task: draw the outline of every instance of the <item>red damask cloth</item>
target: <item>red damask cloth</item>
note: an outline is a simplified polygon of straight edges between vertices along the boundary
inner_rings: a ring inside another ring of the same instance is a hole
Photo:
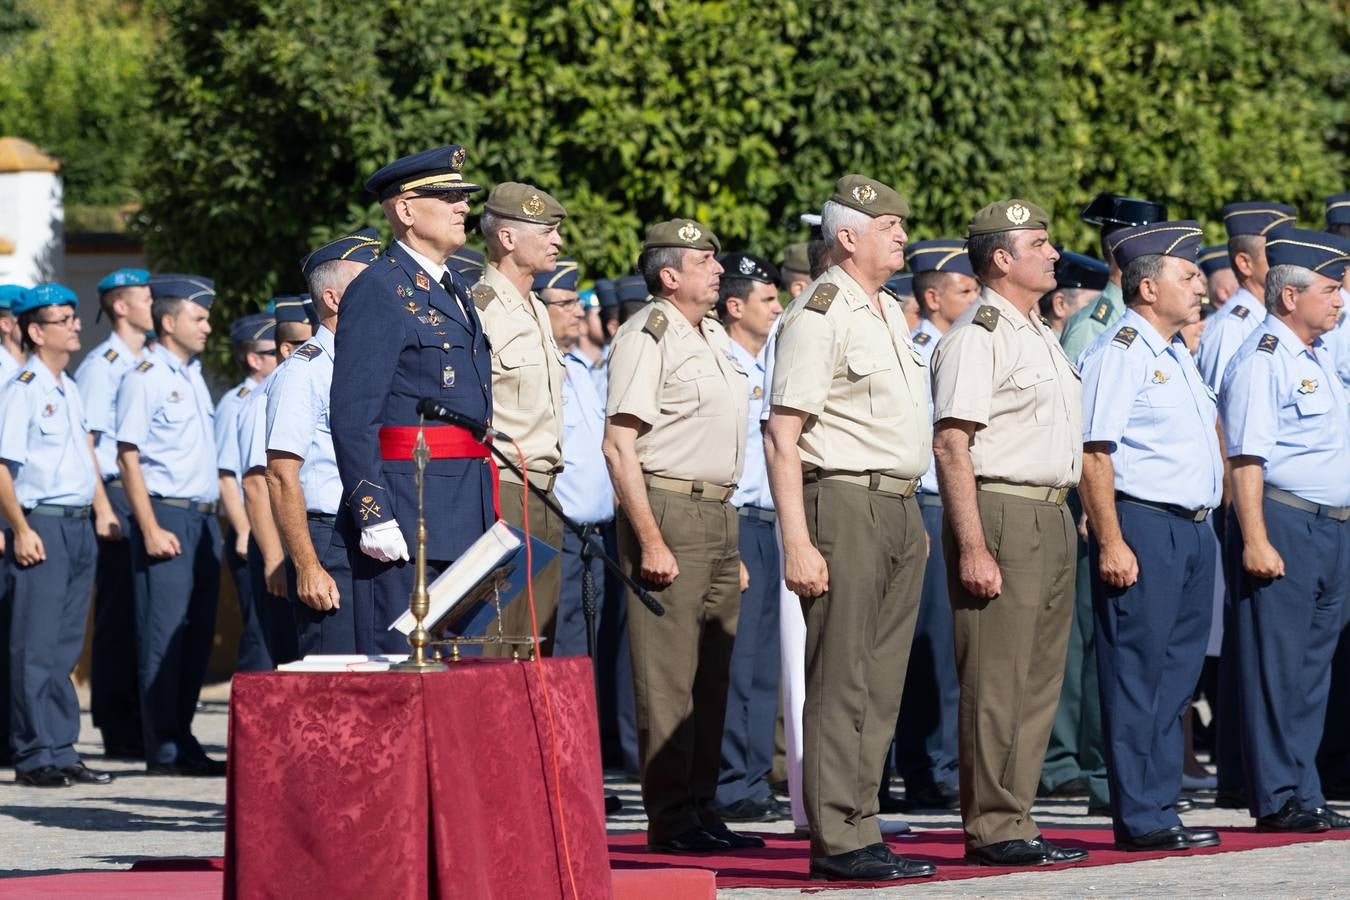
[[[586,658],[561,658],[532,663],[473,658],[428,675],[393,673],[261,673],[236,675],[231,691],[226,822],[225,898],[247,898],[607,898],[612,896],[591,666]],[[556,779],[540,667],[548,685],[556,743]]]

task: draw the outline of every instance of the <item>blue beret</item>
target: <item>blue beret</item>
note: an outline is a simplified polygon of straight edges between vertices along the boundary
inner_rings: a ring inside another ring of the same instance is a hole
[[[602,279],[595,280],[594,289],[601,308],[613,308],[619,306],[616,284],[612,279]]]
[[[407,156],[390,163],[377,171],[365,183],[365,188],[378,196],[381,201],[407,191],[415,191],[427,193],[466,192],[481,190],[481,186],[463,181],[460,170],[466,159],[466,150],[458,145],[447,145]]]
[[[914,298],[913,277],[911,273],[902,271],[894,274],[884,283],[884,287],[900,298]]]
[[[1132,261],[1141,257],[1153,255],[1164,255],[1195,262],[1203,239],[1203,233],[1198,223],[1192,220],[1175,220],[1123,228],[1112,233],[1109,239],[1110,250],[1118,266],[1123,269]]]
[[[107,275],[97,283],[97,290],[100,295],[116,288],[145,285],[149,282],[150,274],[147,270],[134,268],[121,268]]]
[[[1277,225],[1293,221],[1295,217],[1295,207],[1284,204],[1267,201],[1246,201],[1228,204],[1222,208],[1221,213],[1228,236],[1232,237],[1242,235],[1264,235]]]
[[[309,323],[310,319],[306,310],[303,297],[298,295],[281,296],[274,299],[273,304],[274,317],[277,324],[290,323]]]
[[[615,280],[615,287],[619,303],[630,302],[644,302],[648,300],[649,294],[645,280],[641,275],[627,275]]]
[[[1350,261],[1350,239],[1319,231],[1298,229],[1287,226],[1280,226],[1267,234],[1266,255],[1269,266],[1288,265],[1301,267],[1340,282]]]
[[[266,313],[255,313],[242,317],[231,324],[229,330],[229,336],[232,343],[237,345],[245,342],[275,340],[275,329],[276,323],[273,317]]]
[[[77,306],[78,298],[74,291],[63,285],[56,283],[43,283],[25,291],[21,296],[11,301],[11,312],[16,316],[41,307],[62,305]]]
[[[1055,264],[1056,289],[1075,289],[1104,290],[1109,280],[1109,268],[1107,264],[1091,256],[1070,251],[1061,251],[1060,257]]]
[[[304,278],[308,279],[316,267],[323,263],[336,260],[346,260],[368,264],[379,258],[380,246],[376,229],[368,228],[332,240],[314,249],[299,261]]]
[[[13,304],[20,301],[28,292],[30,289],[18,285],[10,284],[0,284],[0,310],[10,310]]]
[[[578,298],[584,308],[589,310],[598,308],[599,300],[594,288],[590,288],[579,291]]]
[[[154,299],[176,298],[190,300],[208,309],[215,297],[214,280],[197,275],[172,273],[162,273],[151,276],[148,282]]]
[[[735,252],[720,257],[719,261],[728,277],[743,278],[762,283],[777,285],[779,278],[779,272],[777,267],[767,260],[749,253]]]
[[[578,264],[575,260],[567,258],[558,258],[554,269],[548,272],[536,273],[531,289],[536,292],[541,290],[554,289],[568,291],[576,291],[578,283]]]
[[[965,249],[965,241],[958,239],[937,239],[916,242],[906,248],[906,262],[908,270],[913,274],[931,271],[950,272],[976,277]]]
[[[1100,192],[1081,212],[1080,219],[1089,224],[1111,228],[1155,223],[1166,220],[1168,210],[1166,205],[1149,200],[1125,197],[1109,192]]]
[[[1325,219],[1326,225],[1350,225],[1350,193],[1343,193],[1329,197],[1326,202]]]
[[[1226,243],[1201,248],[1196,261],[1204,273],[1209,276],[1220,270],[1231,268],[1231,263]]]

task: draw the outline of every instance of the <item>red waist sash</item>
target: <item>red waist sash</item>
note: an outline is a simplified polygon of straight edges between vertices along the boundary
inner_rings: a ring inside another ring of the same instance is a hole
[[[499,484],[498,468],[488,448],[476,439],[466,430],[457,426],[448,425],[424,428],[424,433],[431,459],[450,459],[483,458],[490,465],[491,471],[494,514],[500,519]],[[379,434],[381,455],[384,460],[412,460],[419,430],[416,426],[391,427],[381,427]]]

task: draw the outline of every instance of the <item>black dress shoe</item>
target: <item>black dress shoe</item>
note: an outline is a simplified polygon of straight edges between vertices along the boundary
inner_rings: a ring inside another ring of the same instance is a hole
[[[1311,811],[1302,809],[1296,800],[1291,797],[1277,813],[1256,818],[1256,831],[1271,833],[1317,833],[1329,830],[1331,826],[1327,820]]]
[[[15,780],[17,784],[27,786],[49,788],[59,788],[70,787],[72,783],[62,770],[54,766],[49,765],[25,772],[16,772]]]
[[[1007,841],[998,842],[978,848],[968,848],[965,853],[965,860],[968,864],[999,867],[1025,867],[1050,865],[1052,862],[1045,847],[1025,840],[1016,839]]]
[[[1225,809],[1249,809],[1248,797],[1245,790],[1220,790],[1216,793],[1215,802],[1215,807]]]
[[[936,784],[914,791],[906,790],[906,804],[909,808],[901,811],[906,812],[917,810],[953,810],[959,808],[959,793],[954,789],[944,784]]]
[[[1050,842],[1041,835],[1026,844],[1044,851],[1052,864],[1075,863],[1088,859],[1088,851],[1082,849],[1068,848]]]
[[[68,777],[71,782],[77,784],[91,784],[102,785],[111,783],[115,778],[111,773],[93,770],[86,767],[82,761],[74,765],[62,768],[61,772]]]
[[[1338,830],[1350,828],[1350,818],[1335,811],[1325,806],[1313,808],[1308,810],[1309,813],[1316,815],[1323,819],[1331,830]]]
[[[706,825],[702,828],[710,835],[726,844],[732,849],[756,849],[766,847],[763,839],[757,836],[742,834],[731,831],[724,823],[719,822],[712,825]]]
[[[911,808],[907,802],[901,799],[896,797],[888,792],[878,793],[878,813],[891,815],[901,813],[909,812]]]
[[[781,817],[777,802],[772,800],[758,801],[746,797],[726,806],[717,807],[716,812],[723,820],[739,822],[759,822],[775,820]]]
[[[202,777],[223,777],[226,773],[226,763],[204,757],[197,760],[181,760],[171,763],[147,763],[146,775],[161,776]]]
[[[1174,804],[1174,809],[1178,814],[1187,813],[1193,811],[1195,807],[1195,801],[1191,798],[1182,796],[1177,798]]]
[[[1043,784],[1039,785],[1036,795],[1039,798],[1066,797],[1082,797],[1088,795],[1088,784],[1083,778],[1074,778],[1053,787],[1049,787]]]
[[[1188,843],[1191,848],[1198,848],[1218,846],[1221,842],[1218,832],[1212,829],[1206,829],[1190,828],[1188,827],[1184,829],[1187,833],[1188,837]]]
[[[883,842],[877,842],[864,848],[880,861],[889,863],[902,871],[901,878],[913,878],[928,877],[936,873],[936,868],[933,864],[903,857],[896,854]]]
[[[687,830],[679,835],[664,841],[648,841],[648,849],[654,852],[678,854],[696,854],[719,853],[731,849],[729,843],[711,834],[701,827],[696,826]]]
[[[1183,826],[1178,825],[1119,840],[1115,843],[1116,849],[1137,852],[1157,852],[1180,851],[1191,849],[1189,834]]]
[[[811,858],[809,866],[811,880],[875,882],[899,880],[905,877],[900,867],[893,863],[878,859],[867,847],[846,853]]]
[[[623,807],[623,803],[620,797],[614,794],[608,793],[604,793],[604,807],[606,816],[613,815],[621,811]]]
[[[789,782],[785,781],[773,782],[769,784],[770,791],[777,796],[787,798],[790,794]]]

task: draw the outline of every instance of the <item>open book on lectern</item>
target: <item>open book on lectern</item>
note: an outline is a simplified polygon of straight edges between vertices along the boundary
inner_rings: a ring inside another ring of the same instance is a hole
[[[444,631],[456,636],[467,637],[485,635],[496,614],[494,595],[499,594],[502,608],[518,598],[524,603],[526,558],[523,532],[503,521],[498,521],[466,550],[452,565],[428,585],[429,609],[424,621],[429,632]],[[559,552],[553,546],[531,536],[531,572],[535,578]],[[411,611],[406,610],[388,628],[408,635],[413,630],[415,621]]]

